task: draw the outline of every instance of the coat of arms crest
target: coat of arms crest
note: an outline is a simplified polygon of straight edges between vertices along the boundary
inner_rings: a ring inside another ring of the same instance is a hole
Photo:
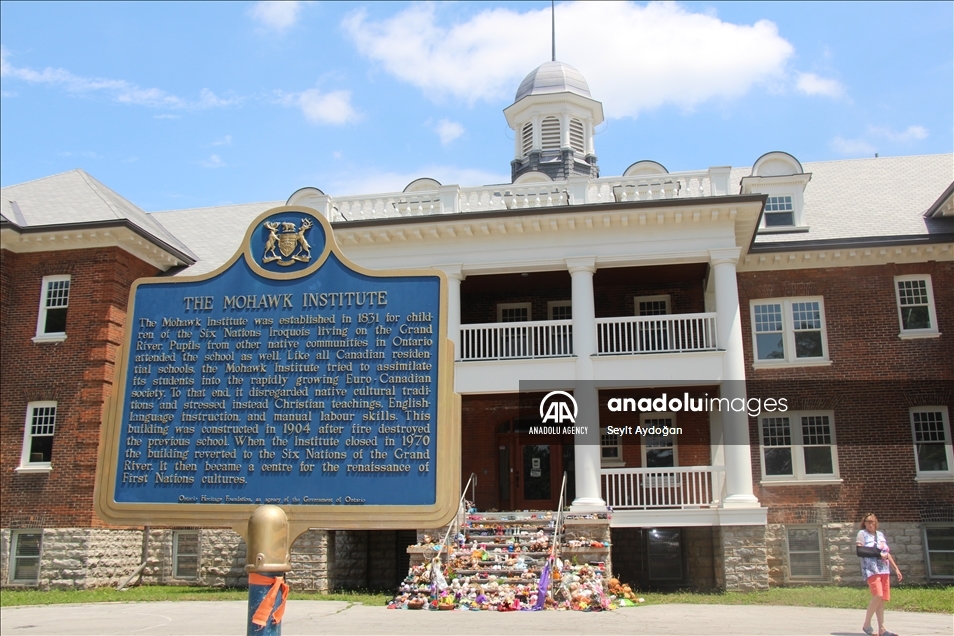
[[[312,227],[313,223],[308,219],[302,219],[300,227],[296,227],[295,223],[289,222],[265,222],[264,226],[269,232],[262,260],[263,264],[275,262],[282,266],[289,266],[296,262],[308,263],[311,258],[311,247],[305,238],[305,232]]]

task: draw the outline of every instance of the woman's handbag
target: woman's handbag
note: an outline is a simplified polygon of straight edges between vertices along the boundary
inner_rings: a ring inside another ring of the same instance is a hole
[[[857,545],[856,548],[856,555],[861,558],[881,558],[881,551],[878,547],[870,546],[872,547]]]

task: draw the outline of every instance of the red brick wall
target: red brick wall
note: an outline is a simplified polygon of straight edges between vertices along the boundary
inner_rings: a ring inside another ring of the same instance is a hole
[[[155,275],[159,270],[116,248],[21,254],[0,251],[2,270],[2,339],[0,345],[3,373],[0,404],[0,498],[3,502],[0,526],[7,527],[30,520],[48,527],[101,525],[93,511],[93,489],[104,402],[111,392],[115,359],[123,334],[129,288],[136,278]],[[20,462],[27,403],[42,400],[57,400],[57,411],[51,473],[16,474]],[[65,342],[36,344],[31,340],[35,335],[43,275],[71,274],[71,282]]]
[[[916,467],[909,412],[911,406],[946,405],[953,414],[954,355],[954,265],[950,261],[911,265],[892,265],[738,274],[748,395],[789,396],[791,409],[832,410],[842,484],[825,486],[761,486],[758,422],[750,417],[750,435],[755,494],[770,509],[769,522],[800,522],[816,503],[828,506],[834,521],[851,521],[872,510],[884,521],[916,520],[954,506],[954,485],[916,482]],[[823,296],[830,366],[753,370],[750,299]],[[903,340],[898,337],[900,330],[893,276],[909,274],[931,274],[940,338]]]

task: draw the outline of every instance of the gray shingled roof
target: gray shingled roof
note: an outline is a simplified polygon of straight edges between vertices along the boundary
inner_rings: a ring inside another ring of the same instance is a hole
[[[228,260],[238,249],[251,222],[263,212],[274,207],[285,205],[285,201],[275,201],[158,212],[150,215],[186,243],[199,258],[198,262],[187,269],[176,273],[180,275],[198,275],[214,270]]]
[[[523,80],[518,88],[514,101],[515,103],[527,96],[531,95],[569,92],[592,98],[587,82],[581,73],[576,69],[564,63],[557,61],[550,61],[541,65],[529,73]]]
[[[3,188],[0,192],[0,212],[6,221],[26,230],[48,227],[65,226],[114,221],[130,223],[159,245],[163,244],[194,260],[195,254],[171,232],[164,227],[153,217],[80,169],[71,171]]]
[[[803,163],[804,172],[813,174],[805,190],[805,219],[809,227],[809,232],[759,235],[756,244],[780,242],[809,241],[951,233],[954,228],[950,219],[927,219],[923,215],[954,180],[954,155],[947,154],[813,162]],[[751,169],[733,170],[731,177],[736,185]]]

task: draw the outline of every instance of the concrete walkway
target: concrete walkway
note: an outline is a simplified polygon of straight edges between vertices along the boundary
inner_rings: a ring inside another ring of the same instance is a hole
[[[597,613],[565,612],[443,612],[396,610],[330,601],[291,601],[281,628],[283,636],[318,635],[342,635],[424,636],[447,635],[514,636],[527,634],[610,635],[841,636],[862,636],[863,610],[762,606],[683,605],[654,605]],[[38,635],[53,636],[212,636],[245,634],[247,603],[235,601],[196,602],[114,603],[1,608],[0,613],[0,633],[4,636]],[[886,612],[887,628],[903,636],[951,635],[954,631],[954,615]]]

